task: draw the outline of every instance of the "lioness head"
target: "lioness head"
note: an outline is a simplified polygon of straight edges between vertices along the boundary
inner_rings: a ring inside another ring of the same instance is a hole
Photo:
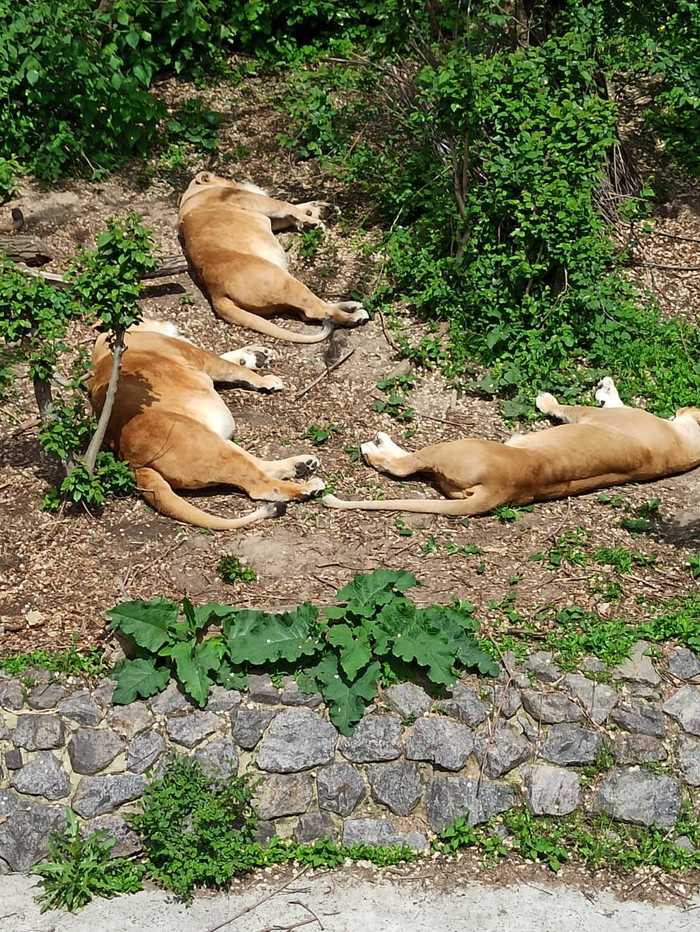
[[[201,171],[193,178],[185,192],[181,195],[178,205],[180,208],[187,199],[200,192],[207,189],[223,187],[236,187],[236,183],[207,171]]]

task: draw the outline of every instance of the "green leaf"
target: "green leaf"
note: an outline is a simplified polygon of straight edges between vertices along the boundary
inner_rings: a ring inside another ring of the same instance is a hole
[[[328,640],[333,646],[340,647],[340,663],[343,670],[352,681],[357,674],[371,659],[371,651],[367,635],[362,629],[358,629],[356,635],[347,624],[339,624],[330,628],[327,636]]]
[[[291,662],[318,652],[320,645],[316,631],[311,629],[318,616],[318,609],[305,602],[294,612],[271,614],[249,610],[235,612],[225,623],[225,635],[230,658],[235,663],[249,663],[257,666],[283,659]]]
[[[196,630],[199,631],[208,624],[216,620],[223,620],[235,612],[235,609],[231,606],[214,602],[208,602],[194,609],[194,621]]]
[[[170,671],[167,666],[157,668],[153,660],[140,658],[135,660],[126,660],[115,669],[117,685],[113,694],[113,701],[117,704],[127,704],[134,701],[138,697],[147,698],[160,692],[164,689],[170,678]]]
[[[216,682],[225,688],[245,691],[248,687],[248,674],[244,670],[234,667],[224,658],[222,660],[216,675]]]
[[[349,735],[354,724],[361,719],[367,704],[375,698],[377,690],[377,683],[380,673],[380,663],[373,662],[360,679],[348,684],[340,673],[336,657],[327,657],[315,668],[315,676],[319,684],[324,699],[329,708],[329,716],[342,735]]]
[[[405,597],[393,600],[384,606],[375,620],[371,630],[371,635],[374,641],[374,652],[381,656],[388,652],[396,637],[410,625],[414,623],[417,610],[416,606]]]
[[[373,616],[376,612],[378,607],[386,604],[394,598],[396,593],[401,593],[418,584],[415,577],[407,571],[394,571],[381,568],[369,574],[361,574],[357,576],[347,585],[337,593],[337,600],[346,602],[348,610],[361,617],[368,618]]]
[[[39,72],[35,69],[27,69],[26,76],[28,83],[32,86],[36,84],[39,78]]]
[[[221,638],[214,637],[208,639],[197,645],[196,650],[196,659],[198,663],[207,673],[218,670],[223,656],[227,648]]]
[[[452,668],[455,662],[455,651],[434,632],[427,630],[416,623],[396,637],[393,646],[393,654],[398,658],[408,662],[414,661],[427,668],[428,676],[432,682],[444,685],[450,685],[454,683],[456,678]]]
[[[201,663],[198,654],[198,646],[191,642],[182,642],[166,649],[168,655],[175,661],[178,680],[187,694],[200,706],[205,706],[210,688],[213,682],[209,676],[208,671]]]
[[[156,599],[151,601],[134,601],[124,602],[107,612],[111,629],[120,631],[131,636],[138,646],[155,653],[172,639],[172,632],[177,621],[179,608],[177,604],[163,599]]]
[[[466,668],[471,668],[476,667],[481,674],[496,677],[499,673],[501,668],[497,662],[478,645],[474,640],[460,645],[457,653],[459,661]]]

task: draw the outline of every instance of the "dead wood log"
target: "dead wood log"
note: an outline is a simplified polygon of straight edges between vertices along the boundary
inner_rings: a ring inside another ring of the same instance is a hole
[[[23,235],[12,235],[0,234],[0,253],[6,253],[14,262],[21,262],[29,266],[42,266],[52,258],[49,248],[41,241],[35,238]]]

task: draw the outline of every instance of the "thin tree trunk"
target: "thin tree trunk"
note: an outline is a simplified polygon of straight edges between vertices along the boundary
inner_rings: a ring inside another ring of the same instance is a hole
[[[42,427],[47,425],[49,421],[53,402],[51,385],[50,381],[44,380],[34,377],[33,382],[34,393],[38,408]]]
[[[112,367],[104,403],[95,431],[84,457],[83,462],[87,469],[89,474],[93,474],[97,456],[102,446],[111,414],[117,390],[121,359],[124,349],[124,339],[125,331],[121,328],[115,332],[114,343],[112,351]]]

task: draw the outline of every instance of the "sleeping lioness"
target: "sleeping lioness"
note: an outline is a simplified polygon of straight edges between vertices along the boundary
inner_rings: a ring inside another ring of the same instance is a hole
[[[342,500],[328,494],[322,502],[332,508],[412,512],[460,516],[483,514],[503,504],[521,505],[579,494],[627,482],[647,481],[685,472],[700,466],[700,408],[682,408],[668,421],[644,410],[623,405],[612,379],[606,376],[599,385],[595,397],[604,407],[562,405],[550,393],[540,393],[535,405],[543,413],[563,422],[560,426],[511,437],[505,444],[471,437],[436,444],[410,454],[399,447],[384,433],[377,434],[374,440],[360,445],[366,463],[394,477],[405,478],[418,474],[432,479],[447,499]]]
[[[325,487],[319,478],[300,481],[318,469],[318,458],[306,454],[275,461],[261,460],[230,441],[234,426],[232,414],[214,388],[215,381],[266,392],[281,391],[284,385],[275,375],[261,376],[254,370],[269,363],[272,353],[265,348],[251,346],[219,356],[198,348],[181,336],[171,322],[147,321],[128,330],[117,392],[105,440],[132,467],[140,493],[161,514],[202,527],[216,529],[236,529],[284,513],[284,502],[308,499]],[[177,494],[172,489],[199,489],[222,484],[243,489],[252,498],[270,503],[240,518],[228,519],[210,515]],[[93,351],[93,370],[88,384],[92,406],[98,415],[103,408],[113,357],[104,334],[97,339]]]
[[[253,185],[229,181],[208,172],[199,172],[181,198],[179,208],[179,237],[193,279],[204,293],[219,316],[237,325],[290,342],[313,343],[323,340],[330,334],[334,323],[351,327],[368,321],[368,314],[358,301],[325,302],[287,272],[287,256],[273,233],[286,228],[322,225],[319,213],[325,203],[316,201],[295,205],[269,197],[263,190]],[[275,312],[291,311],[308,320],[323,322],[322,331],[312,335],[289,331],[266,319]]]

